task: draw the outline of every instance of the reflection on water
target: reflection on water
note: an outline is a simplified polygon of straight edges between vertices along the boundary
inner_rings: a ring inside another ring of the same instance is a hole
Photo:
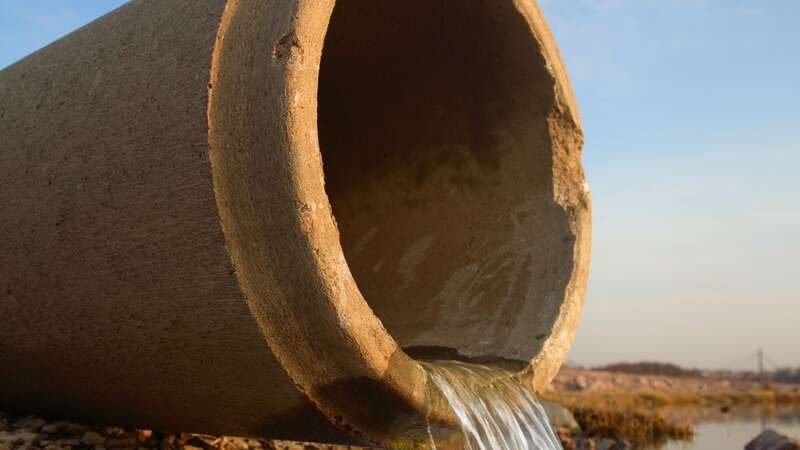
[[[543,408],[527,387],[513,373],[497,368],[450,361],[423,364],[431,379],[441,391],[460,422],[463,438],[455,443],[437,441],[430,444],[433,449],[446,450],[453,448],[468,450],[561,450],[561,446]]]
[[[752,408],[748,409],[735,409],[728,413],[723,413],[718,410],[681,410],[670,411],[669,415],[692,419],[695,424],[695,437],[692,443],[672,443],[663,448],[667,450],[720,450],[743,449],[745,445],[765,429],[770,428],[787,435],[800,436],[800,409],[781,409]]]

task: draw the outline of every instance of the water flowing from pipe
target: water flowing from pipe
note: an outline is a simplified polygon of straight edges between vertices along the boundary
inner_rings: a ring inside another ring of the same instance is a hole
[[[459,421],[461,432],[459,443],[442,442],[429,431],[431,449],[438,450],[563,450],[542,406],[533,394],[514,373],[498,368],[452,361],[422,362],[432,381],[446,399]]]

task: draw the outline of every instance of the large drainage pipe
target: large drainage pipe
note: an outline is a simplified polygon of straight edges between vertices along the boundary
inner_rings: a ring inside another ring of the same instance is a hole
[[[339,0],[256,0],[136,0],[0,72],[0,407],[100,422],[182,430],[341,442],[354,437],[387,443],[399,425],[426,416],[426,375],[411,356],[483,360],[515,365],[538,389],[550,380],[562,362],[579,318],[589,257],[590,207],[580,162],[581,130],[571,89],[550,33],[532,0]]]

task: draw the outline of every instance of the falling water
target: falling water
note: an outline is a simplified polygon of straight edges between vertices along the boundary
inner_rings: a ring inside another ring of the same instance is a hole
[[[449,443],[443,443],[429,432],[431,448],[435,450],[448,450],[456,448],[465,450],[563,450],[542,406],[531,392],[515,374],[502,369],[452,361],[442,362],[426,362],[422,364],[433,382],[443,394],[460,423],[461,431],[460,445],[454,447]]]

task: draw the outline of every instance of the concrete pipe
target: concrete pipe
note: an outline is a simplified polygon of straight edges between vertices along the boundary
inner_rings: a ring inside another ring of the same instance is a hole
[[[516,365],[539,388],[554,376],[572,339],[580,311],[589,258],[590,208],[580,161],[582,133],[570,85],[550,34],[533,0],[340,0],[253,0],[136,0],[0,72],[0,408],[110,424],[334,442],[356,438],[389,443],[398,428],[432,413],[426,404],[426,374],[413,358],[442,357]]]

